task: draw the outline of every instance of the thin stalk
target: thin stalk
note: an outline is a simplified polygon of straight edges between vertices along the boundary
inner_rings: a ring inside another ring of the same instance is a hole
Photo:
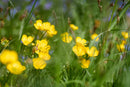
[[[111,18],[109,24],[109,28],[111,25],[114,13],[116,10],[116,8],[118,0],[116,0],[115,3],[112,13]]]

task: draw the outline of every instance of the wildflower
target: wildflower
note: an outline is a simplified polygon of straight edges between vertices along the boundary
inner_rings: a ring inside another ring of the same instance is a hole
[[[5,38],[2,38],[1,40],[1,44],[6,47],[7,45],[8,47],[9,41],[9,40]]]
[[[126,39],[128,38],[128,32],[121,32],[121,33],[125,40]]]
[[[122,44],[126,45],[125,44],[127,43],[126,40],[122,40]]]
[[[22,39],[21,39],[24,45],[28,45],[35,39],[31,36],[26,37],[28,36],[24,34],[22,37]]]
[[[99,52],[96,47],[92,46],[89,50],[89,47],[86,47],[86,53],[89,55],[87,56],[93,57],[98,56]]]
[[[78,30],[78,26],[73,25],[75,24],[70,24],[70,28],[74,30]]]
[[[81,62],[82,65],[80,66],[83,68],[88,68],[90,63],[90,60],[82,59]]]
[[[41,58],[45,60],[50,60],[51,56],[47,53],[39,52],[38,56],[39,54],[39,58]]]
[[[7,65],[7,69],[13,74],[20,74],[27,68],[25,66],[21,65],[22,64],[18,61],[11,63]]]
[[[0,55],[0,62],[4,64],[7,64],[12,63],[18,60],[18,54],[14,51],[7,50],[3,50],[1,54]]]
[[[42,24],[42,20],[37,20],[35,24],[34,22],[34,27],[38,30],[42,30],[43,25]]]
[[[72,41],[72,37],[70,36],[69,36],[68,32],[64,32],[66,33],[61,34],[62,38],[62,41],[66,43],[70,43]]]
[[[50,49],[50,45],[48,45],[48,41],[45,39],[41,40],[42,41],[38,40],[36,42],[36,48],[37,48],[35,52],[36,52],[38,55],[40,51],[41,51],[45,53],[48,53]]]
[[[97,36],[99,35],[95,33],[91,35],[91,38],[92,40],[96,38],[96,41],[100,40],[99,39]]]
[[[34,58],[33,61],[33,65],[35,69],[41,69],[45,68],[46,64],[47,63],[43,60],[45,59],[39,58]]]
[[[86,44],[87,41],[84,39],[79,38],[81,37],[76,37],[76,43],[79,43],[83,45],[87,45]]]
[[[79,43],[76,43],[76,44],[72,49],[74,53],[78,56],[82,56],[85,55],[86,51],[85,50],[85,46]]]
[[[47,32],[48,36],[53,37],[53,35],[56,35],[57,33],[56,29],[55,31],[55,26],[53,25],[51,25],[49,30]]]
[[[117,48],[120,52],[124,52],[125,50],[125,45],[123,44],[117,44]]]
[[[42,29],[40,30],[45,30],[45,31],[49,30],[51,26],[50,22],[44,22],[42,25]]]

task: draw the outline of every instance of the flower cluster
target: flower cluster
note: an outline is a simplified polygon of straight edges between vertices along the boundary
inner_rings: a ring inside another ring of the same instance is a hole
[[[126,41],[127,37],[128,39],[128,32],[121,32],[122,35],[125,40],[122,40],[121,44],[117,44],[117,48],[120,52],[124,52],[125,50],[125,46],[127,42]]]
[[[88,56],[93,57],[94,57],[98,56],[99,52],[95,46],[93,46],[90,48],[85,46],[87,42],[85,39],[80,39],[82,38],[78,37],[76,39],[76,44],[72,49],[74,53],[78,56],[82,56],[86,54],[86,52]]]
[[[38,40],[36,41],[35,52],[36,53],[38,54],[38,58],[34,58],[33,61],[33,66],[37,69],[42,69],[46,66],[46,62],[44,61],[50,60],[51,56],[49,55],[50,45],[48,45],[48,41],[45,39],[41,40]]]
[[[39,56],[37,57],[32,59],[34,68],[37,69],[44,69],[46,65],[46,61],[50,60],[51,57],[49,53],[50,48],[51,48],[49,44],[48,46],[48,40],[47,39],[44,39],[40,40],[36,40],[35,43],[32,43],[32,46],[34,46],[33,49],[34,47],[34,52]],[[57,34],[57,31],[55,30],[55,26],[50,24],[49,22],[42,22],[42,20],[37,20],[35,24],[34,22],[34,27],[38,30],[47,32],[43,34],[47,35],[46,34],[51,37],[54,37],[52,36]],[[23,35],[21,40],[23,44],[27,46],[28,45],[34,40],[34,37],[30,36],[28,36],[24,34],[25,35]]]
[[[0,55],[0,62],[6,65],[7,69],[13,74],[20,74],[27,68],[25,66],[21,65],[21,64],[18,60],[18,54],[14,51],[7,50],[3,50],[1,54]]]
[[[56,35],[57,33],[56,29],[55,31],[55,26],[53,24],[52,26],[50,22],[42,22],[42,20],[37,20],[35,24],[34,22],[34,27],[38,30],[42,31],[46,31],[48,36],[53,37],[53,35]]]
[[[75,24],[70,24],[70,28],[69,28],[73,36],[73,39],[75,39],[75,42],[76,42],[74,46],[73,45],[72,50],[79,58],[82,57],[87,54],[89,57],[94,57],[98,56],[99,52],[95,46],[90,47],[92,48],[86,47],[87,43],[87,40],[80,38],[82,37],[77,37],[75,38],[74,31],[77,30],[78,30],[78,26],[73,25]],[[70,43],[72,41],[72,37],[70,36],[68,32],[64,32],[66,33],[61,34],[62,37],[62,41],[66,43]],[[90,63],[90,62],[89,58],[87,61],[85,58],[82,58],[81,61],[81,67],[84,68],[88,68]],[[94,33],[91,37],[92,41],[93,39],[97,39],[94,41],[98,41],[99,40],[98,35],[99,34]]]

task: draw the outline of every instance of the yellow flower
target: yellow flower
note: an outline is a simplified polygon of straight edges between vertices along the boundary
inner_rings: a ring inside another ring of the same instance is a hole
[[[78,26],[73,25],[75,24],[70,24],[70,28],[74,30],[78,30]]]
[[[38,30],[42,30],[43,24],[42,25],[42,20],[37,20],[35,24],[34,22],[34,27]]]
[[[0,55],[0,62],[4,64],[8,64],[14,62],[18,60],[18,54],[14,51],[7,50],[3,50],[1,54]]]
[[[24,45],[28,45],[35,39],[31,36],[26,37],[28,36],[24,34],[22,37],[22,39],[21,39]]]
[[[66,33],[61,34],[62,38],[62,41],[66,43],[70,43],[72,41],[72,37],[68,35],[70,34],[68,32],[64,32]]]
[[[126,45],[125,44],[127,43],[126,40],[122,40],[122,44]]]
[[[39,54],[39,58],[41,58],[45,60],[50,60],[51,56],[47,53],[39,52],[38,56]]]
[[[91,35],[91,38],[92,40],[96,38],[96,41],[100,40],[99,39],[97,36],[99,35],[95,33]]]
[[[36,42],[36,48],[37,48],[35,52],[39,54],[40,50],[41,51],[45,53],[48,53],[50,49],[50,45],[48,45],[48,41],[45,39],[41,40],[42,41],[38,40]]]
[[[7,69],[13,74],[20,74],[27,68],[25,66],[21,65],[22,64],[18,61],[11,63],[7,65]]]
[[[47,32],[48,36],[53,37],[53,35],[56,35],[57,33],[56,29],[55,31],[55,26],[53,25],[51,25],[49,30]]]
[[[83,45],[86,45],[87,41],[84,39],[79,38],[81,37],[76,37],[76,43],[79,43]]]
[[[88,68],[90,63],[90,60],[82,59],[81,62],[82,65],[80,66],[83,68]]]
[[[117,43],[117,48],[120,52],[124,52],[125,50],[125,45],[124,44],[120,44],[118,45]]]
[[[121,32],[122,36],[126,39],[128,38],[128,32]]]
[[[86,47],[86,53],[89,55],[87,56],[93,57],[98,56],[99,52],[96,47],[92,46],[89,50],[89,47]]]
[[[33,61],[33,65],[35,69],[41,69],[45,68],[46,64],[46,63],[43,58],[34,58]]]
[[[50,22],[44,22],[42,25],[42,30],[46,30],[45,31],[49,30],[51,26]]]
[[[74,53],[78,56],[82,56],[85,55],[86,52],[85,47],[85,46],[79,43],[76,43],[76,44],[72,49]]]

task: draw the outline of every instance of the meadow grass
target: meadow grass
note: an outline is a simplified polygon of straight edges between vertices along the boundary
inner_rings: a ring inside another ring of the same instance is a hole
[[[1,7],[0,16],[0,39],[6,38],[10,42],[3,42],[1,41],[0,46],[0,50],[1,54],[6,49],[13,50],[18,53],[19,60],[27,69],[18,75],[13,74],[8,70],[5,65],[0,62],[0,87],[129,87],[130,83],[129,84],[130,78],[130,62],[129,55],[130,45],[129,36],[127,39],[123,38],[121,33],[125,31],[129,33],[130,21],[130,16],[127,14],[129,13],[130,1],[128,0],[122,1],[124,0],[117,0],[113,1],[109,0],[65,0],[49,0],[51,1],[43,0],[34,0],[30,1],[30,0],[25,1],[19,0],[9,0],[6,2],[0,1],[0,9]],[[33,58],[37,58],[39,56],[33,52],[35,46],[31,45],[25,46],[21,41],[22,35],[24,34],[35,37],[33,43],[39,40],[46,38],[48,41],[51,48],[49,51],[51,58],[49,61],[46,61],[47,65],[44,69],[35,69],[32,62]],[[87,47],[95,46],[99,50],[99,55],[95,57],[92,57],[86,54],[80,57],[75,54],[72,49],[75,44],[75,37],[79,37],[78,36],[87,40]],[[34,23],[39,19],[45,22],[49,22],[54,25],[57,32],[57,34],[52,37],[45,37],[46,32],[40,31],[35,28]],[[73,40],[69,43],[63,42],[61,36],[64,32],[68,32],[72,36]],[[81,57],[87,60],[89,59],[90,63],[88,68],[82,69],[80,59]],[[126,40],[125,49],[125,51],[119,51],[116,44],[121,44],[122,40]],[[69,25],[70,23],[76,25],[79,29],[75,31],[71,31]],[[91,35],[96,32],[98,35],[95,39],[91,40]],[[96,41],[97,37],[100,40]]]

